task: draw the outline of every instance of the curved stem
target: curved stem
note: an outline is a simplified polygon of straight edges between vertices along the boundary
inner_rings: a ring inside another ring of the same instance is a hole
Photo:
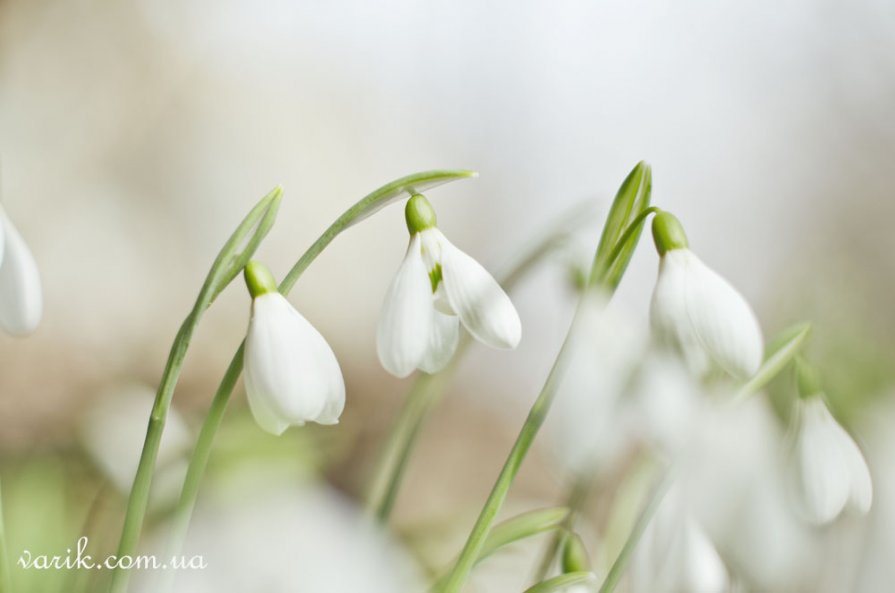
[[[251,257],[272,226],[275,219],[283,189],[277,187],[261,200],[243,220],[218,254],[205,280],[192,310],[180,327],[171,348],[159,386],[151,413],[140,459],[128,501],[117,553],[118,558],[134,555],[140,536],[148,504],[153,474],[167,415],[192,336],[204,312],[225,287],[229,284]],[[111,590],[117,593],[126,592],[129,572],[119,567],[112,573]],[[245,248],[238,250],[244,242]]]
[[[452,181],[476,176],[475,172],[462,170],[441,170],[424,172],[404,177],[381,187],[363,198],[346,211],[321,234],[290,270],[280,284],[279,291],[286,296],[305,270],[341,232],[401,197]],[[198,494],[200,482],[208,463],[214,439],[222,421],[227,405],[243,367],[243,348],[241,344],[231,361],[214,397],[204,421],[194,450],[189,463],[187,474],[175,512],[169,546],[170,556],[180,554]],[[173,573],[168,579],[169,585],[174,577]]]
[[[544,421],[553,401],[568,358],[567,350],[576,327],[576,322],[580,315],[582,299],[565,340],[543,387],[532,407],[480,514],[457,561],[441,589],[442,593],[457,593],[463,585],[481,553],[491,527],[507,496],[510,488],[532,444]]]
[[[448,577],[441,593],[458,593],[468,577],[479,555],[493,523],[525,458],[551,407],[567,363],[570,345],[577,336],[579,321],[592,290],[601,290],[613,294],[628,262],[621,266],[617,279],[603,272],[612,269],[614,262],[613,255],[617,258],[625,247],[632,252],[639,238],[639,229],[652,208],[646,206],[632,221],[621,235],[604,267],[602,238],[595,253],[587,290],[579,298],[575,315],[552,368],[539,395],[533,404],[516,440],[456,563]],[[639,184],[627,187],[632,176],[626,179],[621,192],[642,198],[644,205],[649,201],[650,176],[647,168],[640,177]]]
[[[612,565],[598,593],[611,593],[615,588],[626,570],[629,561],[644,532],[658,509],[671,483],[671,477],[670,472],[663,477],[655,488],[649,501],[643,511],[638,518],[618,556]]]

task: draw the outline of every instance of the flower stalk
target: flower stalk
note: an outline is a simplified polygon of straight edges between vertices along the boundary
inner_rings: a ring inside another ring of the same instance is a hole
[[[148,504],[152,478],[168,412],[192,336],[204,312],[225,287],[229,284],[248,262],[274,223],[282,194],[282,189],[277,187],[261,200],[248,214],[220,251],[205,280],[193,308],[181,326],[175,338],[159,385],[150,418],[140,460],[128,501],[117,553],[117,557],[132,556],[138,544]],[[115,593],[121,593],[127,590],[128,572],[120,567],[113,572],[111,590]]]
[[[334,221],[301,256],[279,284],[278,291],[286,296],[304,272],[311,264],[339,234],[407,194],[411,195],[455,180],[476,177],[476,172],[464,170],[438,170],[418,173],[398,179],[377,189],[357,202]],[[220,426],[228,403],[243,368],[244,341],[234,355],[219,385],[202,425],[196,445],[190,460],[181,495],[174,512],[169,543],[169,556],[179,554],[186,536],[202,478],[209,460],[214,439]]]
[[[626,230],[636,221],[642,210],[634,210],[635,203],[647,208],[650,200],[651,176],[649,165],[638,163],[621,187],[607,219],[602,238],[596,252],[588,289],[584,291],[579,299],[575,315],[563,343],[541,391],[531,408],[529,413],[483,508],[453,569],[446,581],[441,593],[458,593],[467,579],[483,547],[492,525],[527,454],[551,407],[568,360],[569,344],[573,342],[590,290],[603,290],[611,294],[618,284],[606,286],[604,270],[620,269],[618,281],[628,262],[620,266],[609,258],[618,243],[614,237],[630,236],[631,249],[621,251],[620,257],[630,259],[640,233],[627,234]]]

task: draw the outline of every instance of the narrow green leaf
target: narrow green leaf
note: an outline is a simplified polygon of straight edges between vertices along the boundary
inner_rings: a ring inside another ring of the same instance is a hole
[[[510,544],[560,527],[568,516],[569,510],[565,507],[556,507],[525,513],[507,520],[495,526],[489,534],[480,553],[478,561],[483,560],[497,551],[501,548]]]
[[[643,210],[650,206],[652,175],[650,165],[641,160],[633,169],[621,184],[608,214],[597,250],[592,270],[592,278],[606,278],[611,273],[619,279],[627,266],[642,231],[642,224],[628,243],[613,259],[614,251],[628,228]]]
[[[342,214],[315,242],[302,256],[281,282],[280,289],[284,294],[290,291],[292,287],[304,271],[329,244],[337,236],[343,231],[370,216],[386,206],[401,198],[433,188],[451,181],[476,177],[477,172],[466,170],[433,170],[410,175],[391,182],[372,192],[357,202]]]
[[[755,393],[764,387],[784,369],[787,365],[803,348],[812,330],[811,323],[803,322],[790,327],[780,333],[771,340],[766,348],[765,360],[754,376],[742,386],[737,395],[737,399],[741,399]]]
[[[566,590],[568,588],[577,585],[584,585],[592,587],[596,586],[597,580],[596,575],[591,572],[573,572],[554,577],[526,589],[524,593],[548,593]]]

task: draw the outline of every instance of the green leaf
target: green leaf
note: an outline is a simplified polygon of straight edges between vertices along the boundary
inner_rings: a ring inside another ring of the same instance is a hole
[[[557,576],[537,584],[525,590],[525,593],[549,593],[559,591],[563,591],[569,587],[577,585],[586,585],[595,586],[597,581],[595,573],[590,572],[573,572]]]
[[[737,395],[737,399],[741,399],[755,393],[764,387],[784,369],[787,365],[803,348],[812,330],[811,323],[803,322],[790,327],[780,333],[771,340],[766,348],[765,360],[755,375],[742,386]]]
[[[526,513],[507,520],[495,526],[489,534],[480,553],[478,561],[482,561],[503,547],[520,540],[540,534],[560,527],[569,515],[569,510],[565,507],[556,507]]]
[[[221,249],[210,270],[197,300],[195,310],[203,310],[209,306],[220,293],[242,270],[249,261],[274,224],[283,193],[282,187],[277,186],[257,203],[255,207],[249,212]],[[245,244],[240,251],[239,246]]]
[[[642,160],[636,165],[623,182],[618,191],[608,214],[597,250],[591,273],[592,282],[611,287],[616,287],[630,261],[643,229],[645,217],[640,215],[650,206],[652,179],[651,167]]]
[[[324,232],[304,254],[287,274],[280,285],[280,291],[286,295],[304,271],[329,244],[340,233],[375,213],[386,206],[401,198],[433,188],[452,181],[477,177],[477,172],[466,170],[435,170],[412,174],[393,181],[372,192],[357,202],[347,210],[331,225]]]

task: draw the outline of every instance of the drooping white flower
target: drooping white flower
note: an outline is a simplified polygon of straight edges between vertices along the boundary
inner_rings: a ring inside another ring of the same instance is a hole
[[[138,466],[146,432],[146,425],[152,409],[155,396],[155,391],[146,385],[134,384],[113,387],[102,393],[95,404],[86,412],[79,425],[80,440],[91,459],[118,490],[125,493],[130,491]],[[192,442],[191,433],[183,417],[172,408],[168,413],[157,457],[153,485],[153,500],[160,504],[172,501],[179,492],[186,469],[186,454]]]
[[[14,335],[24,335],[36,330],[42,315],[42,292],[39,272],[35,261],[26,243],[7,216],[4,210],[0,206],[0,325],[7,332]]]
[[[337,423],[345,404],[345,387],[340,367],[332,350],[324,338],[277,290],[270,272],[259,262],[250,262],[245,271],[247,283],[253,296],[252,311],[244,351],[246,393],[251,410],[259,425],[271,434],[281,434],[291,425],[301,426],[308,422],[330,425]]]
[[[669,343],[679,349],[695,373],[704,373],[713,366],[719,367],[737,379],[746,379],[758,370],[763,358],[763,341],[761,329],[751,308],[739,292],[720,276],[708,267],[689,249],[684,231],[675,217],[668,212],[661,212],[653,220],[653,234],[661,258],[658,278],[651,301],[651,323],[660,340]]]
[[[408,201],[405,213],[411,237],[407,252],[387,293],[377,329],[377,351],[383,367],[395,376],[406,377],[416,369],[431,373],[440,370],[448,363],[458,343],[460,322],[479,341],[494,348],[511,349],[516,347],[521,337],[520,319],[510,299],[490,274],[476,261],[451,243],[437,228],[434,210],[423,195],[416,194]]]
[[[797,488],[801,509],[807,519],[814,523],[823,524],[833,521],[847,507],[863,514],[870,510],[873,496],[873,486],[868,466],[860,449],[850,435],[833,417],[820,394],[805,398],[800,398],[796,405],[796,426],[794,456],[796,467]]]
[[[723,593],[729,590],[730,580],[726,566],[706,533],[687,508],[679,486],[672,486],[671,490],[667,492],[635,551],[631,569],[631,590],[658,593]]]

